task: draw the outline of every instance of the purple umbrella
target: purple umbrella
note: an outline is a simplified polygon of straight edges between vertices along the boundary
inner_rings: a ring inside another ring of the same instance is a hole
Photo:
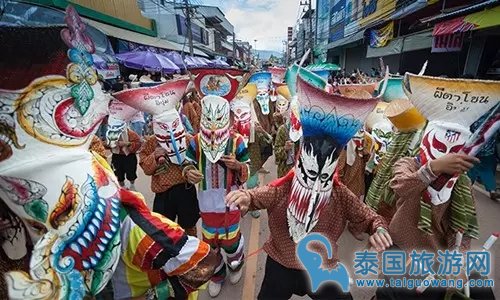
[[[212,63],[216,65],[214,66],[221,67],[229,67],[231,66],[224,61],[220,59],[215,59],[211,61],[213,62]]]
[[[136,51],[132,52],[129,52],[116,55],[117,59],[127,67],[140,70],[144,69],[148,71],[170,73],[176,73],[180,71],[179,67],[177,67],[174,63],[164,56],[160,54],[155,53],[148,51]]]
[[[184,61],[188,69],[189,68],[195,68],[199,66],[197,61],[194,60],[194,57],[189,56],[185,56]]]
[[[191,57],[193,61],[197,64],[198,67],[205,67],[208,65],[202,61],[199,57]]]
[[[182,55],[177,52],[173,51],[168,52],[162,53],[162,54],[170,60],[181,69],[185,69],[185,65],[182,58]]]

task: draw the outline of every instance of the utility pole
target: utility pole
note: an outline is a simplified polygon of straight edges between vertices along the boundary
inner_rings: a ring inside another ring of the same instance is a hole
[[[235,63],[236,59],[236,43],[235,34],[233,31],[233,64]]]
[[[189,46],[190,56],[193,56],[194,54],[193,43],[192,33],[191,20],[191,9],[189,5],[189,0],[184,0],[185,9],[186,13],[186,18],[187,24],[188,36]]]
[[[313,27],[312,20],[312,0],[304,0],[304,2],[301,1],[301,5],[307,6],[307,10],[309,23],[309,29],[308,38],[309,48],[311,49],[310,54],[310,64],[313,64],[314,62],[314,55],[313,51],[314,45],[312,30],[312,25]]]

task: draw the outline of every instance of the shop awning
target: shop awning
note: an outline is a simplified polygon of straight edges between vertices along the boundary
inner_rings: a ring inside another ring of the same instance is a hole
[[[475,30],[477,30],[500,25],[500,6],[496,6],[496,7],[464,16],[458,17],[451,20],[446,21],[439,23],[434,26],[433,34],[434,36],[441,35],[446,35]]]
[[[169,41],[155,37],[153,37],[132,31],[120,28],[111,25],[84,18],[85,22],[101,31],[105,34],[116,38],[149,46],[151,46],[163,49],[179,51],[183,51],[183,46],[179,44]],[[196,55],[208,57],[206,54],[199,50],[195,50],[194,53]]]
[[[331,43],[327,44],[325,48],[328,49],[330,49],[345,45],[351,43],[355,42],[364,38],[364,30],[362,30],[354,34]]]
[[[486,7],[494,5],[498,3],[500,3],[500,0],[488,0],[474,5],[467,6],[463,8],[452,11],[451,12],[443,13],[433,16],[425,18],[420,20],[421,23],[425,23],[438,21],[468,14],[478,11]]]
[[[406,36],[397,38],[390,41],[385,47],[373,48],[367,45],[367,52],[366,56],[367,58],[388,56],[389,55],[399,54],[405,52],[413,51],[423,49],[432,48],[432,30],[427,30],[421,32]]]

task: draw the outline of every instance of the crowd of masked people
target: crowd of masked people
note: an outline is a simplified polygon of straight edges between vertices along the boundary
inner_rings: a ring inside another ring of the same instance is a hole
[[[259,218],[259,209],[267,209],[270,216],[271,239],[279,241],[289,234],[286,224],[286,211],[280,212],[284,216],[276,217],[273,206],[280,205],[276,197],[286,199],[290,188],[260,187],[259,173],[270,173],[261,166],[273,155],[277,166],[276,178],[288,177],[296,162],[296,155],[300,150],[300,144],[291,140],[289,134],[290,124],[289,111],[274,109],[269,123],[256,121],[257,138],[251,143],[238,143],[233,155],[223,155],[217,165],[224,167],[217,171],[225,174],[230,170],[235,173],[241,183],[246,183],[247,190],[227,194],[230,190],[217,188],[206,181],[208,175],[198,167],[200,158],[197,152],[202,115],[202,100],[196,89],[191,88],[184,95],[180,112],[182,120],[188,134],[188,157],[195,164],[189,167],[169,163],[167,150],[159,145],[157,138],[152,133],[151,117],[142,113],[132,120],[123,135],[126,142],[119,141],[113,148],[103,140],[95,140],[91,149],[105,155],[105,147],[112,152],[111,163],[121,186],[134,191],[138,165],[146,175],[151,177],[151,189],[155,194],[152,210],[174,220],[190,235],[198,236],[196,225],[201,216],[203,239],[220,253],[224,252],[225,260],[221,256],[215,273],[208,285],[208,292],[213,298],[218,295],[227,276],[232,284],[239,282],[242,274],[244,238],[239,230],[240,211],[250,210],[252,217]],[[417,248],[423,245],[452,245],[453,231],[446,228],[453,217],[432,211],[431,221],[441,224],[438,228],[428,224],[429,237],[423,237],[418,228],[404,228],[408,217],[418,218],[419,202],[407,203],[397,197],[416,197],[429,182],[441,174],[452,174],[467,171],[473,180],[480,180],[495,200],[496,183],[495,179],[497,154],[497,138],[493,139],[479,155],[480,159],[464,155],[449,153],[423,166],[412,158],[394,160],[394,156],[415,155],[418,143],[403,149],[397,148],[402,139],[409,140],[407,133],[398,132],[395,126],[385,127],[378,122],[377,116],[366,119],[365,126],[346,145],[339,154],[336,176],[346,185],[335,189],[335,203],[344,203],[350,207],[329,208],[323,213],[318,230],[335,241],[342,232],[342,227],[332,227],[331,218],[348,221],[348,230],[358,239],[363,239],[362,232],[371,233],[370,239],[373,249],[380,251],[386,249],[405,249],[408,245]],[[308,295],[315,299],[349,299],[351,295],[331,286],[313,294],[298,263],[292,248],[288,249],[288,243],[277,245],[271,241],[264,247],[269,256],[266,265],[266,273],[258,299],[284,299],[293,294]],[[387,164],[381,163],[384,154],[397,163],[391,173],[390,195],[398,206],[378,202],[381,195],[387,196],[388,177],[383,188],[376,179],[370,192],[372,181],[378,172],[386,172]],[[349,76],[333,76],[330,80],[334,85],[367,83],[367,78],[375,78],[357,71]],[[420,297],[412,291],[382,289],[377,292],[378,299],[412,299]],[[223,209],[217,213],[207,213],[204,202],[216,201],[211,193],[215,193]],[[431,290],[424,299],[439,299],[444,294]],[[225,214],[224,196],[232,208],[228,218]],[[490,299],[491,291],[486,292],[480,291],[478,299]],[[470,245],[470,236],[466,236],[460,248],[467,249]],[[123,82],[123,88],[129,88],[133,82]],[[236,129],[231,129],[231,137],[238,136]],[[389,150],[390,139],[397,145]],[[300,282],[297,287],[289,282]],[[357,95],[369,97],[365,92]],[[407,101],[400,105],[411,106]],[[380,79],[380,74],[374,74],[376,79]],[[374,214],[374,206],[380,215]],[[209,180],[215,180],[212,173]],[[394,235],[398,240],[395,244]]]

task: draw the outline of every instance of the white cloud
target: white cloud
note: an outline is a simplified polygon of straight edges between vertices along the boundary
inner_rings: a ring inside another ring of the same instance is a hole
[[[295,25],[299,7],[300,0],[272,0],[268,1],[256,0],[247,0],[244,2],[239,0],[227,1],[231,3],[224,11],[226,17],[234,26],[237,39],[249,41],[254,47],[254,40],[257,39],[257,49],[262,50],[269,50],[282,51],[284,47],[282,41],[287,39],[287,27]]]

